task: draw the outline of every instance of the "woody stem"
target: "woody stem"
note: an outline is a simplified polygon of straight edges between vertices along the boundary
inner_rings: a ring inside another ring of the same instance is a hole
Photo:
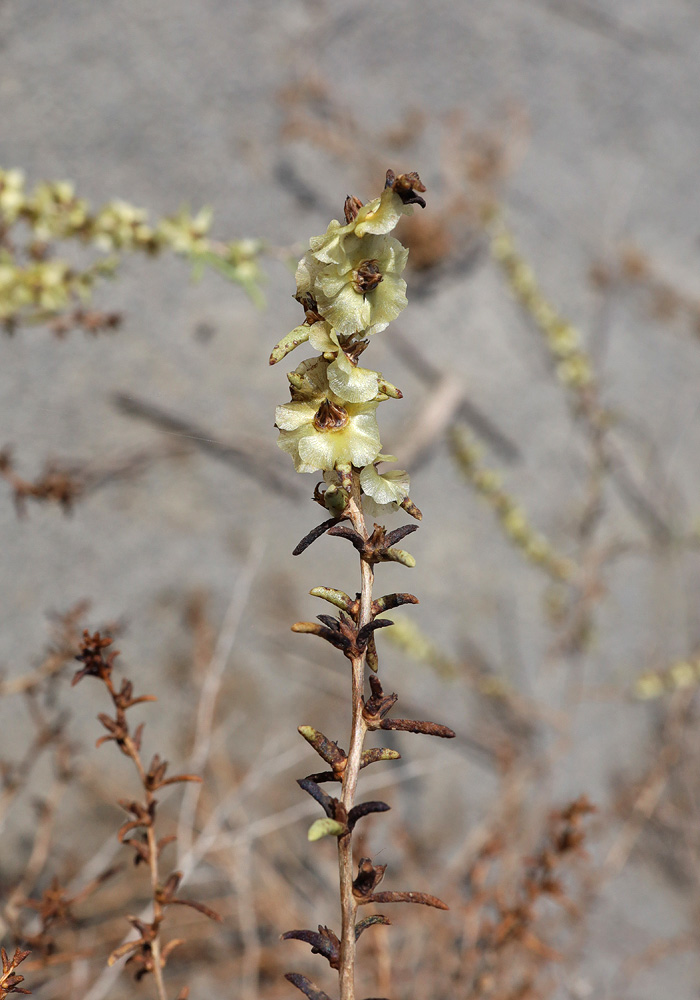
[[[153,903],[153,922],[155,934],[151,944],[151,951],[153,962],[153,973],[158,1000],[167,1000],[162,967],[161,946],[159,928],[164,913],[158,897],[159,882],[158,851],[156,832],[153,825],[153,816],[151,821],[146,830],[151,888]],[[125,747],[137,770],[146,795],[146,806],[150,807],[154,800],[154,796],[148,785],[148,778],[137,746],[132,737],[128,736],[125,741]],[[111,683],[109,683],[110,693],[115,693]]]
[[[342,922],[339,977],[340,983],[340,1000],[355,1000],[354,977],[356,950],[355,928],[357,904],[353,894],[353,872],[352,833],[348,832],[338,838]],[[352,727],[349,751],[343,779],[341,800],[348,814],[353,809],[364,741],[367,728],[363,715],[364,672],[366,651],[360,656],[352,659]],[[357,625],[358,630],[371,620],[373,565],[361,556],[361,586],[360,609]],[[365,540],[368,536],[361,505],[358,473],[353,471],[353,485],[351,498],[347,511],[354,528]]]

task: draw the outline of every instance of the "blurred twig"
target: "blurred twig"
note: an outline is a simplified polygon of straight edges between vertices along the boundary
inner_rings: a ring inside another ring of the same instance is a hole
[[[277,472],[272,468],[274,456],[267,446],[226,443],[189,419],[172,413],[150,402],[125,393],[117,393],[114,398],[117,408],[127,415],[142,419],[168,432],[180,435],[205,453],[243,471],[265,487],[288,497],[296,498],[303,495],[301,489],[288,477]]]
[[[210,751],[215,710],[224,670],[229,661],[254,578],[260,566],[264,552],[264,543],[259,536],[253,539],[246,559],[236,579],[229,604],[214,648],[202,679],[193,749],[187,764],[188,770],[199,775],[204,770]],[[193,783],[185,788],[181,804],[178,823],[178,858],[191,851],[201,787],[198,783]]]

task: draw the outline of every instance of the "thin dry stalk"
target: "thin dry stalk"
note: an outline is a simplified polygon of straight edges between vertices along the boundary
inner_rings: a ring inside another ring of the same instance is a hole
[[[158,1000],[167,1000],[163,972],[168,956],[181,941],[174,939],[164,944],[161,937],[161,927],[168,907],[175,905],[188,906],[215,920],[219,919],[218,915],[201,903],[179,898],[176,894],[182,879],[182,872],[174,871],[162,883],[159,868],[159,859],[163,849],[176,838],[172,836],[157,838],[155,823],[158,805],[158,790],[169,785],[200,781],[199,776],[187,774],[166,777],[167,763],[156,754],[147,768],[141,754],[143,723],[132,732],[126,712],[137,705],[155,700],[153,696],[134,696],[132,683],[125,679],[118,690],[114,684],[112,673],[118,650],[105,657],[103,651],[111,645],[113,640],[98,633],[92,635],[85,631],[79,659],[84,665],[73,677],[73,685],[88,675],[99,679],[107,690],[115,710],[114,718],[103,713],[98,718],[108,733],[97,741],[98,746],[106,742],[115,742],[121,752],[131,760],[137,772],[143,792],[143,800],[122,800],[120,804],[130,817],[121,827],[118,834],[119,841],[133,848],[135,864],[144,863],[148,866],[152,901],[152,917],[150,921],[135,917],[128,917],[139,937],[114,949],[108,960],[109,965],[128,955],[127,963],[135,966],[137,980],[149,973],[153,975]]]
[[[224,671],[230,659],[236,640],[240,623],[249,597],[252,585],[264,554],[264,541],[259,537],[254,540],[244,564],[237,577],[215,646],[209,657],[202,681],[193,748],[187,765],[192,773],[201,775],[209,758],[216,707]],[[178,824],[178,863],[191,850],[193,841],[201,783],[192,783],[186,787],[182,799]]]

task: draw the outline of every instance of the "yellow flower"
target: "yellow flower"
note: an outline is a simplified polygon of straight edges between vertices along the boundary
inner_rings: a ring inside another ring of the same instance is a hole
[[[351,234],[359,238],[369,235],[381,235],[390,232],[396,225],[402,214],[411,214],[413,210],[410,205],[405,205],[399,196],[390,188],[385,188],[381,195],[359,209],[357,216],[343,226],[336,220],[332,220],[325,234],[310,239],[310,252],[319,262],[342,264],[345,255],[344,242],[346,237]]]
[[[370,497],[379,505],[392,505],[395,509],[409,494],[410,481],[408,473],[403,470],[390,470],[381,474],[377,472],[376,467],[372,463],[362,470],[360,477],[360,483],[364,494]],[[393,456],[383,456],[379,458],[385,461],[393,460]]]
[[[339,336],[348,336],[360,331],[377,332],[383,330],[401,311],[407,304],[405,292],[406,284],[400,276],[406,265],[408,250],[390,236],[368,236],[362,239],[352,235],[346,238],[344,259],[342,263],[326,265],[313,275],[313,291],[320,313],[335,329]],[[309,276],[315,271],[315,267],[310,267]]]
[[[354,359],[340,349],[337,354],[336,358],[328,367],[327,375],[330,388],[342,400],[354,403],[366,402],[375,399],[378,393],[378,387],[379,373],[373,370],[359,367]]]
[[[17,169],[4,170],[0,169],[0,211],[6,222],[11,223],[15,221],[25,204],[24,184],[25,180],[23,172]]]
[[[327,370],[327,377],[330,388],[340,399],[350,402],[365,402],[375,399],[379,391],[378,383],[379,373],[373,370],[359,367],[353,351],[348,349],[347,344],[341,345],[336,331],[325,322],[314,323],[309,336],[309,341],[312,347],[324,354],[331,361]]]
[[[328,362],[318,359],[303,363],[290,377],[293,397],[292,402],[276,407],[276,425],[280,431],[278,447],[291,454],[298,472],[310,472],[333,469],[338,464],[352,464],[360,468],[375,460],[381,448],[375,412],[378,402],[350,403],[335,395],[328,384],[327,374]]]
[[[397,510],[403,501],[407,499],[409,494],[410,482],[408,473],[403,470],[391,470],[380,474],[373,463],[363,468],[360,474],[360,481],[363,494],[363,507],[367,516],[374,518],[385,516],[388,512]],[[396,461],[394,456],[380,454],[375,461]]]
[[[321,358],[313,358],[302,361],[295,370],[287,375],[291,388],[292,400],[296,402],[301,401],[318,404],[327,396],[329,389],[327,374],[328,362]]]

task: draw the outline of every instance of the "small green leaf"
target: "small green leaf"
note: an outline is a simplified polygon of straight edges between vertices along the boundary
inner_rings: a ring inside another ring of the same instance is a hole
[[[372,748],[362,752],[360,768],[363,768],[372,763],[383,761],[400,759],[401,755],[395,750],[387,748]]]
[[[409,553],[407,551],[395,548],[390,548],[385,552],[384,559],[387,561],[392,561],[400,563],[409,568],[414,568],[416,564],[415,558]]]
[[[326,836],[339,836],[346,832],[346,827],[341,823],[328,817],[324,817],[315,821],[308,830],[308,841],[313,842],[319,840]]]
[[[392,398],[399,399],[403,398],[403,393],[395,386],[383,378],[379,378],[378,383],[378,391],[383,394]]]
[[[352,602],[350,596],[343,592],[332,588],[320,587],[315,587],[310,591],[310,595],[323,599],[337,607],[347,612]]]
[[[309,340],[309,332],[311,328],[307,325],[302,325],[297,327],[280,340],[271,353],[269,361],[271,365],[277,363],[298,346]]]

